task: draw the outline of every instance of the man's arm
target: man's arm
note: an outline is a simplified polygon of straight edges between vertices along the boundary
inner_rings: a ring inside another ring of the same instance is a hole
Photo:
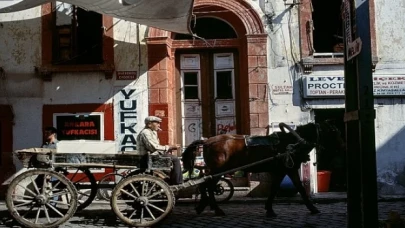
[[[146,149],[151,152],[158,152],[159,154],[163,154],[170,149],[170,146],[166,145],[164,146],[159,144],[156,138],[153,134],[152,131],[150,131],[146,130],[148,131],[143,131],[139,134],[141,134],[141,139]]]

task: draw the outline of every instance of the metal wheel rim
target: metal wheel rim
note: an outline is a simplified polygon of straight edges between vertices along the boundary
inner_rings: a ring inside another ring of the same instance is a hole
[[[10,184],[7,191],[6,200],[7,207],[11,215],[21,224],[28,227],[38,228],[42,227],[49,228],[56,227],[67,221],[71,217],[73,216],[77,208],[77,193],[75,188],[71,182],[64,176],[56,172],[47,170],[29,170],[16,177]]]
[[[149,175],[139,175],[135,176],[129,177],[121,181],[112,192],[111,206],[115,214],[125,223],[131,226],[140,227],[149,227],[155,225],[163,220],[172,210],[174,206],[174,195],[167,184],[159,178]]]

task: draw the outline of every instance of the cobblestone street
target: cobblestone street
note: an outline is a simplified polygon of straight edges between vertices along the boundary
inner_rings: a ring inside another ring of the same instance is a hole
[[[182,202],[177,204],[173,211],[166,220],[156,227],[177,228],[196,227],[213,228],[222,227],[227,228],[260,227],[268,227],[275,228],[279,227],[304,228],[322,228],[326,227],[330,228],[335,227],[337,228],[346,227],[346,203],[342,202],[328,203],[320,203],[316,206],[321,210],[321,214],[315,215],[309,214],[304,205],[299,203],[279,203],[275,204],[274,208],[279,217],[272,219],[266,218],[264,212],[264,205],[262,201],[248,201],[242,202],[231,202],[220,206],[228,215],[224,217],[218,217],[212,212],[207,209],[203,214],[197,216],[194,210],[194,203],[186,203]],[[95,203],[82,212],[78,212],[65,224],[60,228],[81,227],[91,228],[98,227],[126,227],[116,219],[108,204],[99,203]],[[394,201],[392,202],[379,202],[379,218],[385,220],[388,216],[388,211],[393,210],[405,216],[405,201]],[[20,227],[16,224],[10,222],[7,209],[4,204],[4,202],[0,202],[0,227]]]

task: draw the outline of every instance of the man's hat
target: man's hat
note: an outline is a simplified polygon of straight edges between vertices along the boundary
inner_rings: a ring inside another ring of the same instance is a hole
[[[145,124],[147,124],[151,122],[162,122],[162,119],[158,117],[154,116],[147,116],[149,117],[145,118]]]

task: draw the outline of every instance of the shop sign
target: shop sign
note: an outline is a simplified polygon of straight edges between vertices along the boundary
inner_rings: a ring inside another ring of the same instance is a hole
[[[304,97],[309,98],[339,97],[344,96],[345,92],[344,81],[344,77],[338,76],[306,76],[304,79]],[[374,96],[405,96],[405,75],[373,75],[373,90]]]
[[[133,80],[137,79],[137,71],[117,71],[116,74],[116,80]]]
[[[404,76],[398,75],[386,75],[382,76],[378,75],[374,75],[373,80],[373,92],[375,96],[401,96],[405,95],[405,74]]]
[[[102,140],[101,118],[101,114],[89,114],[55,114],[55,119],[56,127],[58,130],[58,140]]]
[[[135,93],[136,89],[121,89],[118,93],[118,100],[115,106],[118,110],[116,117],[118,120],[118,132],[116,140],[118,141],[119,145],[119,151],[131,151],[136,150],[136,138],[135,134],[137,133],[135,129],[137,125],[138,121],[138,116],[137,101],[135,97]]]
[[[305,97],[335,97],[344,96],[345,91],[344,84],[344,77],[338,76],[308,76],[304,78],[305,83],[304,96]]]

